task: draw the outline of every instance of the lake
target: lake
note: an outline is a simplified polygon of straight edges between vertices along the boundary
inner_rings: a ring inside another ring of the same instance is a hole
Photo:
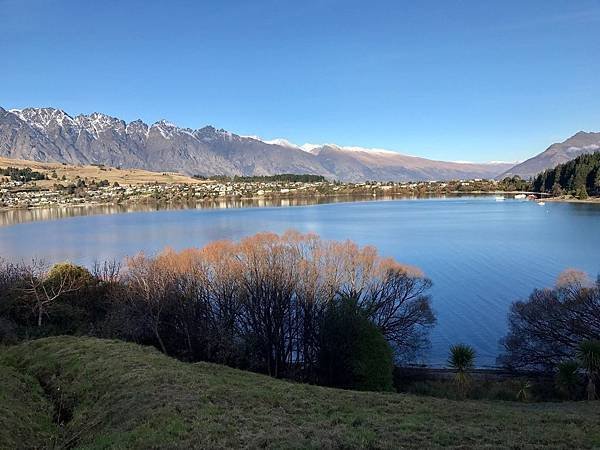
[[[536,287],[551,286],[559,273],[566,268],[573,267],[586,271],[594,278],[600,271],[600,205],[588,204],[548,203],[543,207],[532,202],[509,199],[500,202],[491,197],[471,197],[352,202],[283,207],[168,210],[104,214],[123,210],[112,208],[79,211],[89,214],[58,219],[61,213],[38,210],[33,219],[50,219],[27,222],[15,211],[5,213],[0,219],[0,256],[10,260],[42,258],[50,262],[69,261],[89,265],[95,260],[119,258],[142,251],[153,254],[167,246],[177,249],[203,245],[215,239],[237,239],[264,230],[280,232],[293,228],[303,232],[312,231],[327,239],[348,239],[376,246],[382,255],[391,256],[402,262],[420,267],[433,282],[431,293],[438,322],[431,335],[432,346],[424,362],[434,365],[444,365],[450,344],[462,342],[474,345],[479,366],[493,365],[500,350],[498,341],[506,332],[507,312],[512,301],[525,298]]]

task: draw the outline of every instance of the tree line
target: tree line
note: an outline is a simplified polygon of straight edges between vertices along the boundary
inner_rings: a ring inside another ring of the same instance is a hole
[[[539,192],[551,193],[556,196],[567,194],[574,195],[581,199],[585,199],[589,196],[600,196],[600,152],[596,152],[591,154],[585,154],[563,164],[557,166],[553,169],[549,169],[537,175],[533,181],[533,187],[534,191]]]
[[[15,167],[8,167],[6,168],[0,168],[0,175],[6,176],[15,181],[26,182],[33,181],[44,180],[48,179],[46,175],[40,172],[34,171],[28,167],[20,169]]]
[[[351,242],[326,241],[313,234],[289,232],[282,235],[261,233],[238,242],[218,241],[199,249],[188,249],[178,252],[168,249],[155,256],[140,254],[128,259],[122,267],[114,263],[97,264],[90,270],[66,262],[48,269],[40,263],[22,264],[3,263],[0,272],[0,341],[7,342],[54,334],[85,334],[122,339],[155,346],[166,354],[188,361],[209,361],[261,372],[274,376],[348,388],[391,389],[393,361],[408,360],[427,346],[429,329],[436,323],[428,293],[431,283],[419,270],[380,256],[373,247],[361,247]]]
[[[123,265],[112,262],[95,264],[89,269],[64,262],[51,267],[34,260],[30,264],[0,262],[0,345],[44,336],[70,334],[121,339],[155,347],[168,355],[187,361],[209,361],[296,380],[346,388],[381,390],[391,389],[394,365],[409,362],[428,347],[428,334],[435,321],[429,290],[432,282],[417,269],[380,256],[374,247],[360,247],[351,241],[323,241],[317,235],[288,232],[282,235],[264,232],[237,242],[219,241],[178,252],[168,249],[154,256],[139,254],[124,261]],[[527,299],[514,302],[510,308],[507,335],[501,342],[504,350],[498,359],[500,365],[518,374],[528,370],[556,377],[556,389],[567,398],[595,398],[600,368],[600,279],[593,281],[580,271],[568,270],[561,274],[553,288],[537,289]],[[453,345],[448,365],[455,370],[458,391],[465,397],[469,386],[468,372],[474,367],[475,351],[466,344]],[[528,386],[524,381],[520,396],[526,399]]]

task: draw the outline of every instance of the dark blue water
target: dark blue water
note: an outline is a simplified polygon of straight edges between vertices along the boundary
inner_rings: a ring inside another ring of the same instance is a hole
[[[438,322],[432,334],[432,347],[426,360],[433,364],[444,364],[451,343],[464,342],[473,345],[478,353],[477,365],[493,365],[500,349],[498,341],[505,333],[508,308],[512,301],[524,298],[536,287],[550,286],[561,271],[570,267],[582,269],[594,277],[600,270],[600,205],[553,203],[540,206],[532,202],[509,200],[497,203],[493,197],[463,198],[344,203],[284,208],[257,208],[214,210],[184,210],[73,217],[65,219],[24,223],[0,227],[0,256],[13,260],[43,258],[52,263],[65,260],[87,264],[97,260],[117,258],[143,251],[153,253],[167,246],[177,249],[202,245],[215,239],[235,239],[264,230],[279,232],[292,228],[305,232],[312,231],[328,239],[351,239],[361,244],[373,244],[384,255],[422,268],[435,284],[431,292]]]

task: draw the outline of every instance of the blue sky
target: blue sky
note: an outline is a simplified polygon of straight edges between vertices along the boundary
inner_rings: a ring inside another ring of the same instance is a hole
[[[140,118],[150,123],[163,118],[193,129],[210,124],[242,134],[258,135],[268,139],[283,137],[300,144],[307,142],[386,148],[435,159],[480,161],[524,159],[581,130],[600,132],[600,0],[538,1],[274,1],[142,1],[0,0],[0,103],[1,107],[56,106],[73,115],[100,111],[129,120]]]

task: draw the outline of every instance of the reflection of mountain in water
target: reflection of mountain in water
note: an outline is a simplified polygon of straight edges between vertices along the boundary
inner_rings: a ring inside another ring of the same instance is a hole
[[[0,211],[0,226],[7,226],[25,222],[51,220],[80,216],[101,215],[134,212],[146,212],[162,210],[201,209],[220,209],[254,207],[274,207],[303,206],[319,204],[373,200],[389,200],[399,197],[389,196],[380,196],[376,197],[364,196],[333,196],[313,198],[299,198],[259,199],[208,201],[200,203],[159,204],[115,205],[90,205],[24,209],[11,209]]]

